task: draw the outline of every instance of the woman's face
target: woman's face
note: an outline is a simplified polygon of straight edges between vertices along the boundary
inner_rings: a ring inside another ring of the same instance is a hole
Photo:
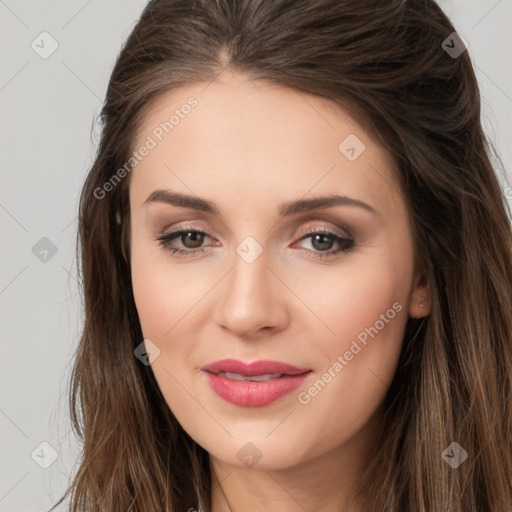
[[[160,355],[150,364],[169,407],[188,434],[218,460],[228,464],[268,469],[289,467],[335,451],[356,456],[371,437],[382,413],[381,404],[395,372],[408,315],[418,317],[428,312],[425,294],[415,270],[411,226],[388,156],[346,112],[325,99],[233,75],[224,75],[222,81],[187,86],[161,97],[146,116],[134,148],[140,157],[130,176],[131,233],[130,238],[133,291],[144,337],[158,347]],[[265,360],[292,365],[299,370],[273,366],[253,367],[253,374],[239,366],[209,366],[212,372],[228,371],[228,376],[210,373],[203,368],[226,358],[248,363]],[[157,238],[170,235],[164,245]]]

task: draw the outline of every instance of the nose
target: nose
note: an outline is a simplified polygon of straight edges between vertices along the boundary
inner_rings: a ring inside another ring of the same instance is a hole
[[[218,292],[219,294],[215,317],[217,324],[237,337],[245,339],[251,339],[269,335],[285,328],[288,322],[288,310],[286,306],[286,288],[281,281],[268,266],[267,261],[263,254],[250,264],[237,255],[234,261],[233,267],[220,285]]]

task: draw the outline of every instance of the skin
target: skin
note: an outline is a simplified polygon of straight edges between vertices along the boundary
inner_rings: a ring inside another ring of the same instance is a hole
[[[419,317],[429,314],[429,292],[415,263],[410,220],[394,174],[392,157],[351,118],[348,112],[326,99],[225,72],[214,82],[189,85],[162,95],[147,113],[134,146],[139,147],[159,124],[194,95],[199,104],[137,164],[130,174],[131,262],[134,296],[143,332],[161,351],[151,366],[168,405],[188,434],[211,454],[213,511],[322,511],[355,510],[346,505],[368,460],[367,454],[382,419],[382,402],[397,367],[407,316]],[[200,367],[227,357],[248,362],[264,358],[314,370],[299,389],[264,407],[246,408],[230,404],[212,392]],[[299,392],[308,390],[366,328],[372,327],[397,302],[402,308],[306,405],[298,400]],[[345,195],[373,206],[376,215],[360,207],[339,205],[279,218],[278,206],[284,202],[333,194]],[[170,190],[213,201],[220,211],[218,215],[158,202],[144,203],[155,189]],[[202,244],[185,235],[171,242],[172,246],[190,251],[199,245],[204,251],[186,257],[174,255],[155,239],[179,226],[207,231]],[[311,237],[300,240],[300,235],[309,228],[324,229],[356,241],[353,250],[320,259],[314,255],[341,247],[331,236],[321,246]],[[337,147],[350,134],[355,134],[365,145],[364,151],[352,162]],[[264,251],[249,264],[235,250],[247,236],[252,236]],[[244,464],[236,455],[250,441],[262,456],[252,468]]]

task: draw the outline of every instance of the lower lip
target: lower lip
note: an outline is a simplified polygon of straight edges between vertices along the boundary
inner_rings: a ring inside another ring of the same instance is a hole
[[[214,374],[209,372],[205,372],[208,383],[214,392],[226,401],[238,406],[247,407],[260,407],[265,406],[275,401],[299,387],[312,372],[310,371],[303,374],[292,376],[288,376],[272,379],[265,381],[243,381],[230,379],[224,376]]]

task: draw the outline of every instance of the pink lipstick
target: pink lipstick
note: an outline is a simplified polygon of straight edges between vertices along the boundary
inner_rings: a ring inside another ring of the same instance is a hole
[[[224,359],[207,365],[201,368],[205,373],[208,383],[214,392],[227,401],[235,405],[246,407],[261,407],[271,403],[299,387],[306,379],[313,370],[305,368],[300,368],[281,362],[265,360],[256,361],[248,364],[232,359]]]

